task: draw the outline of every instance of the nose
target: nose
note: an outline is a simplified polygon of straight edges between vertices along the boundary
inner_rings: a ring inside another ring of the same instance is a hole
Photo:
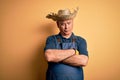
[[[66,25],[65,23],[65,29],[69,28],[68,27],[67,23]]]

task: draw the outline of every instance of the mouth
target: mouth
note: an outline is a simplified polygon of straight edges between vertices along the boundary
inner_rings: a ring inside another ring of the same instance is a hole
[[[68,32],[68,30],[64,30],[64,32]]]

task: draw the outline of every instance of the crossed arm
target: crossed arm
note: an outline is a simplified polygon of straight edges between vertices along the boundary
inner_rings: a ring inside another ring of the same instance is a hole
[[[45,51],[45,56],[47,61],[50,62],[61,62],[61,61],[66,64],[68,64],[72,66],[86,66],[88,61],[88,57],[85,55],[77,55],[75,54],[75,50],[73,49],[59,50],[61,49],[49,49]]]

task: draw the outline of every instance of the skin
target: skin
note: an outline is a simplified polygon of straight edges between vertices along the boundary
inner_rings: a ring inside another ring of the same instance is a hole
[[[88,57],[85,55],[79,55],[75,54],[75,50],[73,49],[59,50],[61,49],[47,49],[45,52],[45,56],[47,61],[50,62],[60,62],[61,61],[65,64],[67,64],[73,66],[86,66],[88,62]],[[68,38],[72,35],[73,25],[73,19],[69,19],[67,20],[57,21],[57,25],[59,29],[60,33],[63,37]]]

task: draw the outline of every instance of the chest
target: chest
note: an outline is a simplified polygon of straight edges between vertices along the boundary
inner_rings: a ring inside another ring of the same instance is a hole
[[[57,38],[56,41],[56,48],[59,49],[74,49],[72,48],[77,49],[77,45],[75,39],[71,38],[73,39],[65,39]]]

